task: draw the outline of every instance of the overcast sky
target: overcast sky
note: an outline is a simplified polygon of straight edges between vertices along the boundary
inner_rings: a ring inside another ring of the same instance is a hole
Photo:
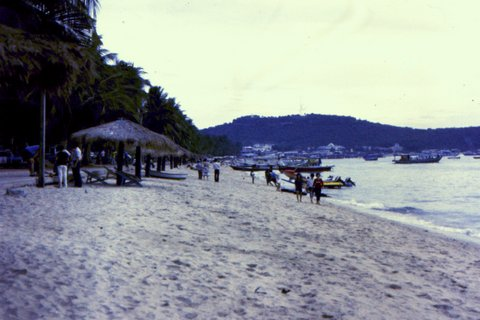
[[[199,129],[230,122],[240,116],[254,114],[268,116],[309,113],[343,115],[380,123],[420,128],[480,126],[480,18],[480,1],[476,0],[324,0],[101,0],[97,19],[98,32],[102,35],[105,48],[138,67],[143,68],[152,84],[163,87],[170,97],[175,97],[186,115],[190,117]]]

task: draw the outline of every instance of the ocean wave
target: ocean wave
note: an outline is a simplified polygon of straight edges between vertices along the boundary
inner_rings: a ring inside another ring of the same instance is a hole
[[[383,203],[377,202],[362,202],[358,201],[355,199],[332,199],[331,201],[335,202],[339,204],[350,206],[354,206],[359,208],[371,210],[378,210],[382,211],[386,209],[385,205]]]
[[[384,209],[381,210],[383,210],[396,213],[404,214],[421,215],[425,215],[426,213],[425,211],[419,208],[414,207],[410,206],[405,206],[401,207],[388,207]]]

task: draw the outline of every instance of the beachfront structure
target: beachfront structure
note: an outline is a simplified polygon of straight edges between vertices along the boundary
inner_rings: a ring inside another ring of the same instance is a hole
[[[241,155],[244,157],[249,157],[258,155],[272,152],[273,146],[274,145],[268,144],[255,144],[252,146],[245,146],[242,148]]]

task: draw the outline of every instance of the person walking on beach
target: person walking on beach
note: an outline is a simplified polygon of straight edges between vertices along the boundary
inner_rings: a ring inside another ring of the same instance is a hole
[[[297,200],[297,202],[302,202],[303,188],[303,179],[301,174],[299,173],[297,173],[295,181],[295,192]]]
[[[320,204],[321,191],[323,187],[323,181],[320,176],[320,173],[318,173],[317,172],[316,177],[313,183],[314,192],[316,197],[316,204]]]
[[[250,172],[250,175],[252,180],[252,184],[254,184],[255,178],[255,174],[253,166]]]
[[[209,176],[209,166],[207,162],[205,160],[203,163],[202,175],[204,179],[208,180]]]
[[[65,187],[66,189],[68,186],[68,177],[67,173],[68,169],[68,165],[70,157],[70,153],[65,149],[63,145],[59,145],[59,151],[56,155],[56,165],[58,177],[59,184],[59,188]]]
[[[214,180],[215,182],[219,182],[220,168],[220,164],[218,160],[219,159],[215,159],[213,163],[214,175]]]
[[[197,161],[196,165],[195,166],[196,171],[197,169],[198,175],[198,179],[201,180],[202,180],[203,172],[203,168],[201,163],[199,162],[201,161]]]
[[[80,166],[82,158],[82,153],[80,149],[77,144],[75,144],[71,154],[72,154],[72,172],[74,180],[74,186],[77,187],[82,187],[82,180],[80,172]]]
[[[313,187],[314,175],[312,172],[308,178],[307,176],[306,186],[306,190],[309,195],[311,202],[312,203],[313,203],[314,189]]]
[[[270,185],[271,179],[271,169],[267,169],[265,172],[266,184],[269,185]]]
[[[38,172],[39,162],[40,153],[40,149],[38,148],[35,152],[33,156],[29,159],[30,166],[29,167],[30,172],[30,176],[36,176],[37,172]]]
[[[276,187],[278,191],[279,190],[279,186],[280,186],[278,182],[278,177],[276,173],[272,170],[270,172],[270,177],[271,181],[275,187]]]

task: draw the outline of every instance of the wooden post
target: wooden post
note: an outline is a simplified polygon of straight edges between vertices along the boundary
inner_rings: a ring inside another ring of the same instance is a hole
[[[142,164],[141,147],[139,146],[136,147],[135,158],[135,176],[141,179],[141,170]]]
[[[149,153],[146,157],[145,172],[145,177],[150,177],[151,161],[151,156]]]
[[[166,165],[166,156],[165,156],[163,157],[162,158],[162,162],[161,171],[165,171]]]
[[[116,160],[117,162],[117,169],[118,171],[122,171],[123,170],[124,156],[125,149],[123,140],[119,143]],[[121,177],[117,175],[117,184],[118,186],[122,185],[123,180],[122,177]]]
[[[38,174],[37,187],[43,188],[45,185],[45,148],[46,116],[46,89],[42,90],[41,99],[40,130],[40,142],[39,149],[40,147],[39,153],[40,151],[39,158],[39,170]]]
[[[86,139],[84,136],[82,139],[82,153],[83,151],[82,165],[87,165],[91,163],[90,150],[91,152],[91,143],[87,143]]]
[[[157,171],[162,171],[162,157],[157,157]]]
[[[173,169],[174,166],[173,161],[174,160],[173,156],[170,156],[169,159],[170,165],[170,169]]]

